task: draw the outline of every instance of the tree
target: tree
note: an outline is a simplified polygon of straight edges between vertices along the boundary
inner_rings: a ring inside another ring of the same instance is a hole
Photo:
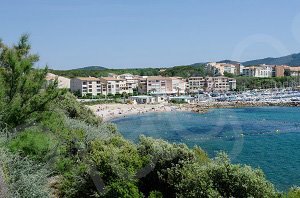
[[[48,102],[56,98],[62,92],[57,89],[57,81],[54,82],[45,87],[45,78],[48,71],[47,67],[44,69],[34,69],[33,66],[39,59],[38,55],[30,53],[31,46],[28,41],[29,37],[26,33],[20,37],[19,43],[10,47],[1,42],[0,47],[0,65],[1,69],[0,74],[0,89],[2,92],[0,98],[4,113],[2,117],[2,122],[3,122],[10,127],[14,127],[25,122],[28,119],[32,117],[32,115],[45,109]]]

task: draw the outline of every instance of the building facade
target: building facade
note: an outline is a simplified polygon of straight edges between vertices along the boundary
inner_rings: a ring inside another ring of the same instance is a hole
[[[277,77],[290,76],[300,76],[300,66],[295,66],[293,67],[285,65],[276,65],[274,70],[275,70],[274,74],[276,75],[273,75]]]
[[[209,62],[211,63],[207,63],[206,66],[207,72],[213,76],[222,76],[225,74],[223,73],[228,73],[236,75],[240,75],[241,66],[240,63],[231,64],[227,63],[223,63]]]
[[[94,96],[102,94],[102,84],[99,78],[91,77],[78,77],[76,78],[72,78],[70,84],[70,88],[72,92],[78,92],[81,96],[90,95]]]
[[[275,65],[266,65],[262,64],[264,65],[252,66],[244,67],[243,71],[243,75],[245,76],[254,77],[272,77],[274,75],[274,71]]]
[[[236,81],[234,78],[230,78],[222,76],[218,76],[220,77],[192,77],[188,78],[188,87],[189,93],[197,93],[200,91],[214,91],[223,92],[233,90],[237,89],[236,88]]]
[[[113,95],[117,94],[121,94],[125,93],[130,94],[128,93],[133,93],[133,91],[132,87],[128,87],[128,85],[126,79],[117,78],[111,77],[101,77],[100,80],[103,86],[104,87],[106,88],[104,93],[104,91],[101,93],[105,95],[109,94],[113,94]]]

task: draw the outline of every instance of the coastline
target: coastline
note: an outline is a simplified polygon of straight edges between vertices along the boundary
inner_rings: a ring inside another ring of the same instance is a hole
[[[300,107],[300,102],[262,102],[256,101],[242,102],[239,101],[235,102],[207,102],[191,104],[171,104],[167,103],[157,104],[116,104],[118,103],[112,104],[103,104],[88,106],[94,113],[102,118],[105,123],[113,119],[125,117],[133,115],[142,115],[147,113],[160,112],[167,112],[178,111],[185,112],[206,113],[209,109],[226,108],[235,108],[248,107],[281,106]]]

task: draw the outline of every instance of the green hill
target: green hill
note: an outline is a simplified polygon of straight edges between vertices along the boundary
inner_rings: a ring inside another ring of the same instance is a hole
[[[246,66],[253,65],[263,64],[278,65],[282,65],[299,66],[300,64],[300,53],[296,54],[293,54],[276,58],[269,57],[267,58],[254,60],[243,62],[242,64]]]
[[[107,68],[100,66],[86,66],[86,67],[75,69],[73,70],[106,70]]]

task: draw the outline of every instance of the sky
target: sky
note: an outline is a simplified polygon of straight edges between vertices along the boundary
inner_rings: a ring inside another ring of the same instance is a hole
[[[166,67],[177,65],[185,65],[194,63],[230,59],[241,61],[269,57],[276,57],[300,52],[300,0],[294,0],[189,0],[41,0],[0,0],[0,37],[5,43],[10,44],[17,42],[22,33],[29,33],[33,52],[40,54],[40,60],[36,66],[41,67],[47,64],[52,69],[69,69],[93,65],[98,65],[110,68]]]

